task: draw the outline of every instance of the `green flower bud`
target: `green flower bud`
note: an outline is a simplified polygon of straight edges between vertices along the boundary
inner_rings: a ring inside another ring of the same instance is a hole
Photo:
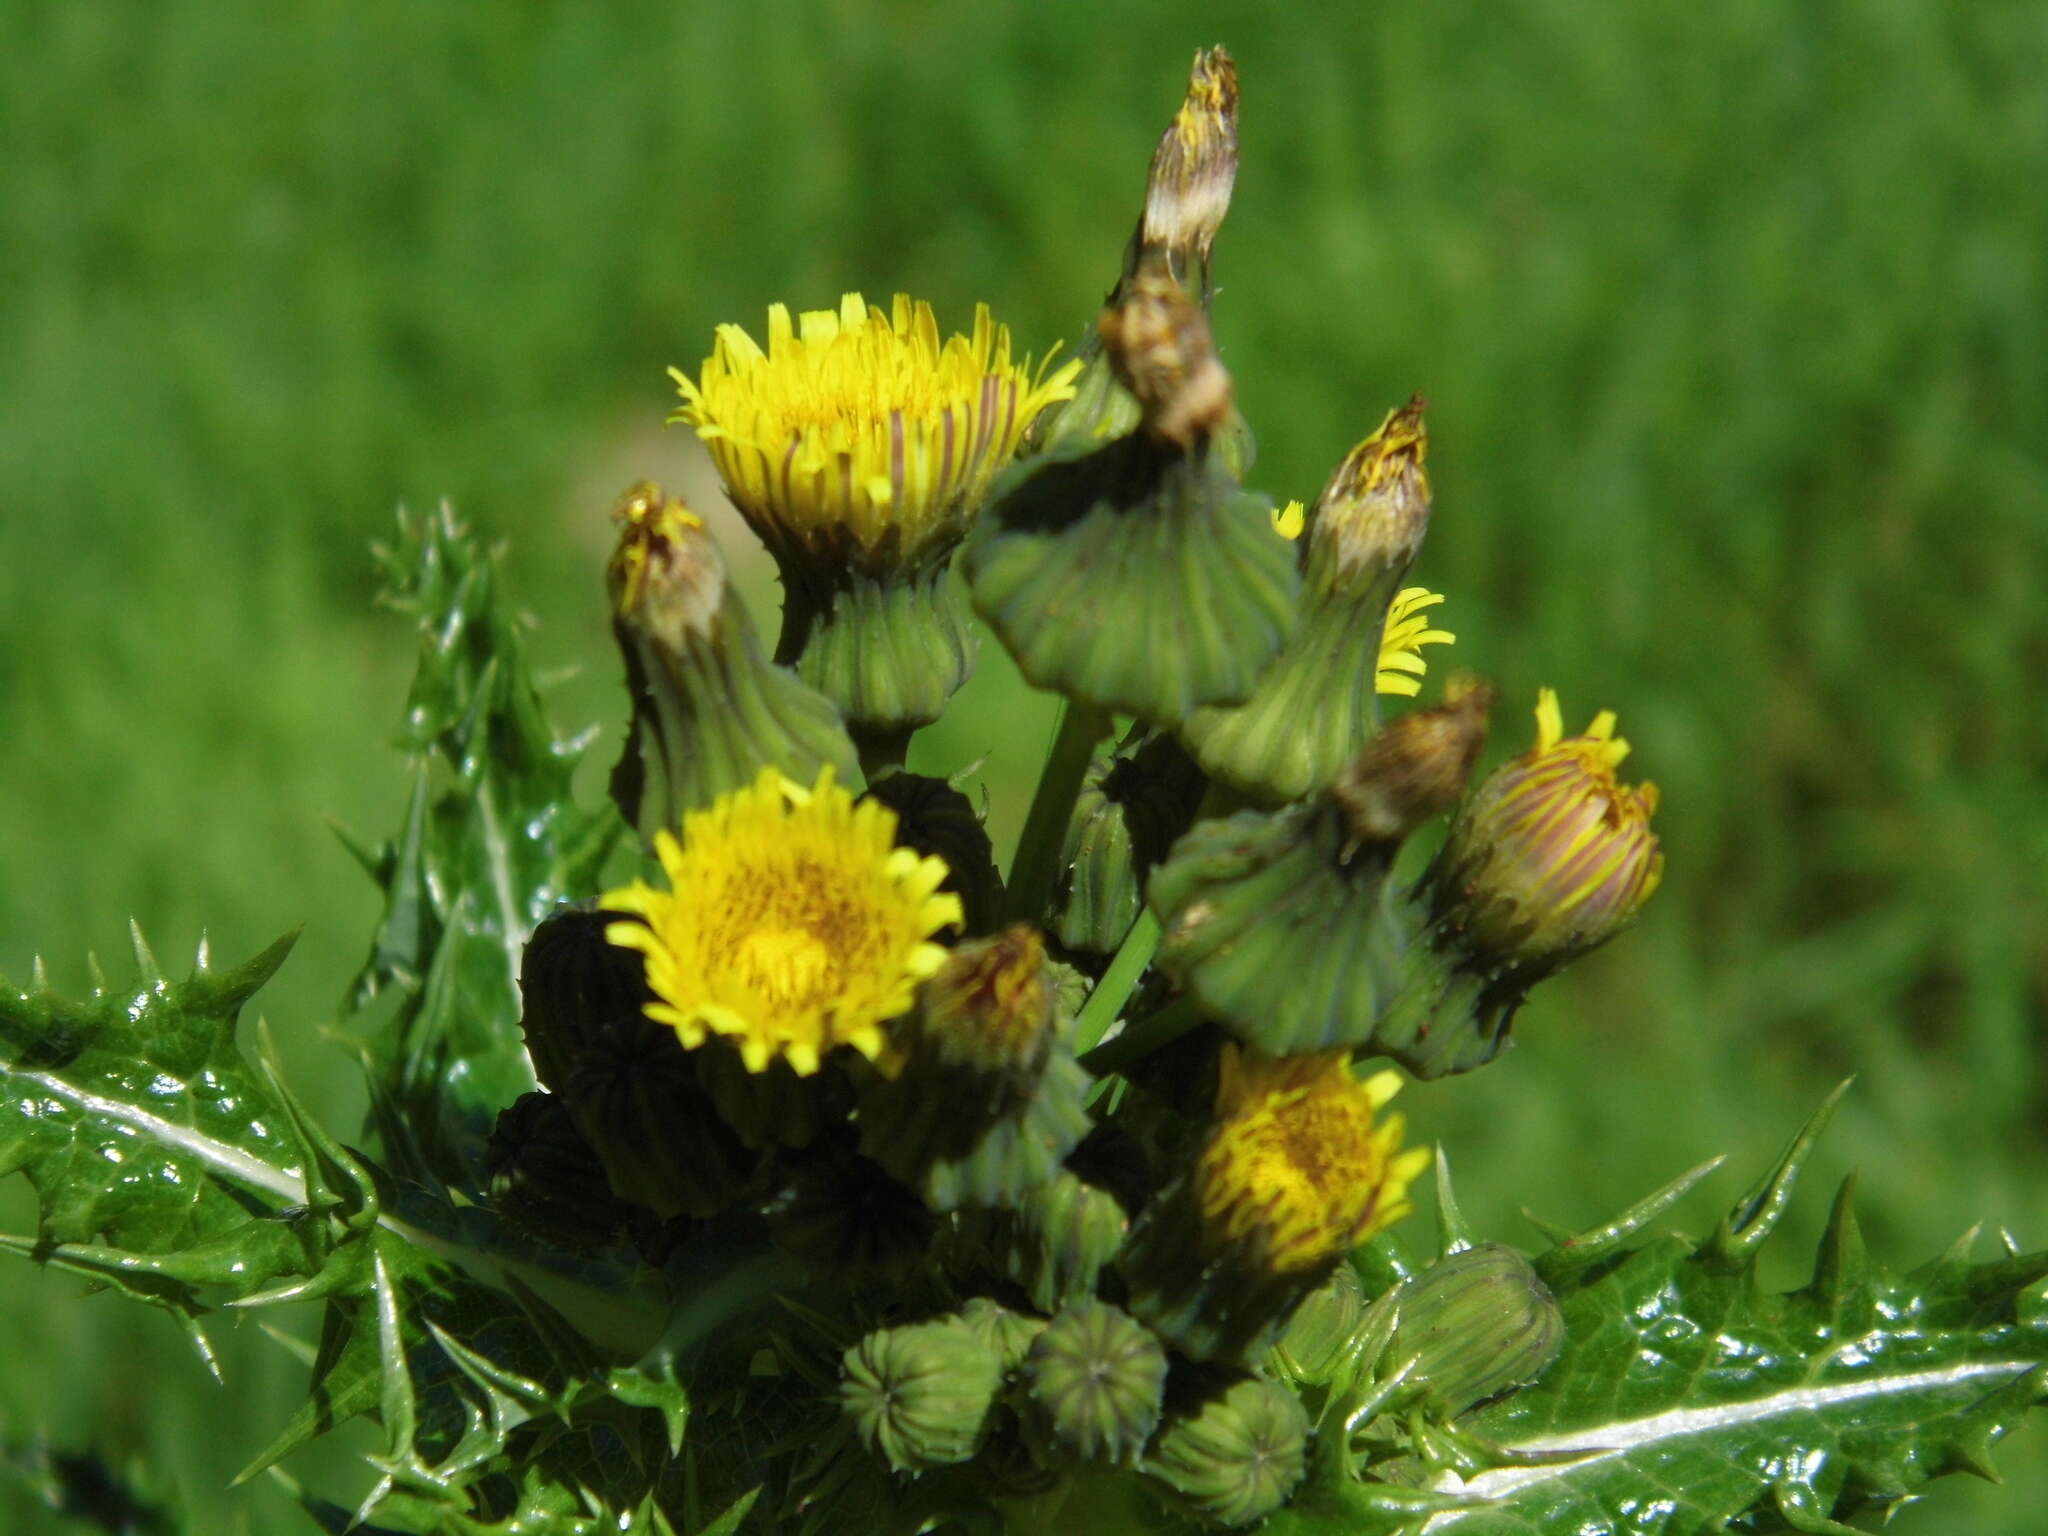
[[[913,1474],[967,1461],[974,1456],[1004,1374],[1001,1359],[959,1318],[873,1331],[844,1353],[840,1400],[864,1444],[897,1472]]]
[[[1171,1415],[1144,1460],[1143,1470],[1168,1486],[1202,1516],[1233,1527],[1250,1524],[1279,1508],[1300,1481],[1305,1468],[1309,1423],[1301,1404],[1291,1392],[1269,1380],[1245,1376]]]
[[[1200,311],[1169,275],[1143,272],[1105,318],[1106,355],[1141,405],[1140,431],[1092,450],[1076,444],[1016,466],[999,482],[962,558],[975,603],[1033,684],[1154,723],[1172,724],[1203,705],[1243,702],[1294,626],[1298,575],[1290,546],[1273,528],[1267,499],[1242,491],[1208,439],[1230,419],[1230,388]]]
[[[1102,1269],[1114,1259],[1128,1235],[1130,1223],[1122,1205],[1109,1193],[1066,1172],[1021,1196],[1012,1209],[993,1214],[985,1224],[984,1249],[999,1274],[1021,1287],[1036,1308],[1047,1313],[1096,1293]]]
[[[829,1126],[844,1121],[851,1106],[851,1093],[845,1080],[836,1070],[799,1074],[784,1057],[775,1057],[758,1071],[748,1069],[740,1047],[730,1037],[713,1035],[686,1053],[695,1065],[697,1078],[720,1118],[747,1148],[806,1148]]]
[[[556,1091],[576,1130],[594,1151],[616,1196],[664,1219],[685,1214],[702,1218],[726,1209],[740,1196],[758,1162],[724,1121],[698,1080],[697,1068],[671,1028],[645,1017],[645,970],[636,954],[606,942],[605,930],[619,921],[617,914],[568,909],[542,922],[531,939],[522,965],[523,1029],[538,1075]]]
[[[1198,709],[1180,726],[1180,737],[1208,775],[1265,804],[1293,800],[1324,787],[1363,750],[1379,725],[1379,693],[1415,693],[1421,644],[1447,642],[1453,637],[1412,619],[1414,610],[1440,600],[1420,589],[1399,589],[1427,526],[1431,495],[1422,466],[1427,444],[1419,399],[1393,414],[1337,468],[1314,510],[1300,548],[1304,566],[1301,622],[1251,698],[1241,705]]]
[[[623,656],[634,714],[624,751],[611,776],[611,793],[625,819],[651,838],[656,827],[680,827],[685,812],[710,806],[719,796],[752,785],[765,765],[808,785],[828,763],[847,781],[855,773],[855,752],[834,703],[763,656],[742,599],[728,581],[724,560],[702,521],[650,483],[629,490],[614,514],[624,531],[608,570],[615,634]],[[649,763],[659,781],[648,794]]]
[[[985,934],[996,922],[1002,909],[1003,884],[995,865],[990,839],[981,818],[966,795],[942,779],[899,771],[885,774],[872,783],[860,798],[879,802],[896,814],[896,844],[939,859],[947,866],[948,876],[939,889],[959,896],[967,934]]]
[[[1154,1335],[1118,1308],[1091,1299],[1065,1308],[1044,1328],[1031,1348],[1027,1371],[1032,1401],[1041,1409],[1056,1444],[1084,1458],[1115,1463],[1135,1459],[1158,1425],[1168,1360]]]
[[[560,1097],[547,1093],[528,1093],[501,1112],[487,1144],[485,1163],[493,1206],[507,1222],[544,1243],[579,1250],[601,1247],[619,1235],[632,1209],[612,1196],[603,1166],[576,1129]]]
[[[969,1299],[961,1308],[959,1316],[1000,1359],[1006,1374],[1018,1370],[1023,1364],[1034,1342],[1047,1325],[1045,1319],[1014,1312],[985,1296]]]
[[[1325,1282],[1301,1301],[1280,1336],[1274,1350],[1289,1375],[1311,1384],[1327,1384],[1339,1370],[1363,1322],[1369,1304],[1356,1271],[1347,1263],[1339,1263]]]
[[[1176,839],[1191,825],[1207,784],[1199,770],[1170,736],[1135,729],[1120,746],[1102,745],[1088,767],[1066,832],[1059,863],[1065,874],[1055,891],[1052,934],[1066,949],[1112,954],[1130,931],[1142,907],[1146,880]]]
[[[1058,1175],[1061,1161],[1091,1126],[1084,1101],[1092,1081],[1058,1031],[1054,980],[1037,930],[1019,923],[988,939],[966,941],[954,949],[920,990],[918,1007],[905,1028],[897,1076],[882,1070],[861,1077],[859,1117],[862,1151],[920,1192],[936,1211],[1009,1203]]]
[[[1561,1308],[1526,1259],[1503,1245],[1488,1243],[1458,1251],[1402,1285],[1396,1297],[1398,1316],[1387,1358],[1394,1362],[1417,1361],[1405,1384],[1444,1416],[1454,1416],[1506,1389],[1535,1379],[1557,1356],[1564,1336]]]

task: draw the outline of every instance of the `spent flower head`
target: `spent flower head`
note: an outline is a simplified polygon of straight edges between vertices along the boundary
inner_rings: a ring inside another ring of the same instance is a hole
[[[647,1016],[673,1027],[686,1047],[699,1046],[710,1033],[731,1038],[750,1073],[781,1059],[800,1077],[815,1073],[828,1051],[845,1044],[874,1060],[886,1046],[884,1023],[909,1009],[917,982],[937,970],[947,953],[932,936],[962,919],[959,899],[939,889],[948,874],[943,861],[893,846],[895,816],[875,801],[856,802],[826,768],[808,789],[767,768],[754,783],[685,818],[680,839],[665,830],[656,835],[656,850],[671,889],[664,891],[639,881],[604,896],[604,908],[633,916],[606,929],[610,942],[642,952],[654,997]]]

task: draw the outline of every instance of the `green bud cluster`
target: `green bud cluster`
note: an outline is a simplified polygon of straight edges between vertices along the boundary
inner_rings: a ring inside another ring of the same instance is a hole
[[[707,1357],[785,1360],[774,1389],[821,1413],[856,1467],[826,1486],[907,1489],[942,1511],[966,1493],[1056,1504],[1103,1479],[1127,1483],[1209,1525],[1244,1526],[1280,1508],[1304,1476],[1315,1414],[1365,1391],[1427,1428],[1540,1373],[1559,1343],[1557,1308],[1525,1262],[1504,1248],[1466,1248],[1417,1278],[1361,1282],[1357,1253],[1410,1211],[1409,1187],[1429,1161],[1386,1107],[1401,1073],[1360,1070],[1375,1055],[1425,1077],[1470,1070],[1497,1055],[1528,985],[1632,920],[1657,880],[1653,793],[1617,786],[1611,716],[1566,739],[1547,695],[1536,748],[1465,793],[1487,732],[1493,689],[1455,676],[1439,700],[1390,712],[1382,695],[1417,693],[1434,594],[1404,586],[1435,512],[1420,399],[1398,409],[1339,463],[1303,520],[1247,484],[1253,444],[1211,320],[1213,246],[1237,174],[1236,66],[1218,49],[1198,55],[1186,103],[1156,151],[1131,249],[1077,362],[1031,372],[987,313],[948,340],[925,304],[770,312],[766,344],[723,326],[678,415],[700,432],[734,506],[778,561],[787,597],[771,660],[703,521],[650,485],[628,493],[608,583],[633,713],[612,792],[660,865],[536,927],[522,959],[523,1031],[539,1088],[504,1111],[489,1152],[490,1199],[509,1227],[584,1254],[632,1237],[690,1316],[746,1317],[701,1341]],[[1065,711],[1005,876],[967,779],[909,772],[911,741],[966,680],[975,649],[969,607],[1033,685],[1062,694]],[[775,1278],[738,1300],[698,1281],[736,1254]],[[1418,881],[1408,844],[1450,814],[1448,842]],[[1317,1450],[1348,1466],[1348,1440]]]

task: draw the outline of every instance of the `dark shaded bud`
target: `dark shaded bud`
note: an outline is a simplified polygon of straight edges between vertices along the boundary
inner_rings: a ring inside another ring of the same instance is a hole
[[[1403,1284],[1396,1296],[1398,1316],[1387,1358],[1396,1364],[1416,1361],[1404,1385],[1444,1416],[1455,1416],[1501,1391],[1536,1379],[1558,1355],[1563,1339],[1563,1315],[1557,1301],[1524,1257],[1504,1246],[1487,1242],[1449,1255],[1431,1268]]]
[[[729,581],[723,556],[701,520],[651,482],[628,490],[613,513],[622,535],[607,570],[615,636],[622,652],[633,714],[624,751],[611,776],[610,791],[624,818],[651,838],[656,827],[680,827],[685,812],[707,807],[723,794],[749,786],[767,765],[806,785],[828,764],[846,781],[857,771],[854,748],[833,702],[763,655],[743,601]]]
[[[733,1038],[714,1034],[686,1053],[695,1066],[696,1077],[719,1117],[747,1148],[806,1148],[830,1126],[843,1122],[852,1106],[852,1091],[839,1071],[797,1072],[785,1057],[775,1057],[759,1070],[750,1069]]]
[[[607,943],[605,930],[619,921],[618,914],[569,909],[545,919],[536,929],[522,962],[523,1030],[538,1076],[557,1092],[577,1131],[600,1159],[613,1194],[662,1218],[712,1215],[734,1203],[751,1177],[757,1160],[721,1119],[673,1029],[646,1017],[645,970],[637,954]]]
[[[592,1041],[624,1019],[641,1014],[652,995],[646,983],[644,966],[638,957],[606,942],[603,930],[617,918],[614,914],[578,908],[562,908],[534,927],[521,960],[522,1035],[538,1081],[555,1092],[565,1091],[577,1060]]]
[[[896,815],[895,844],[943,860],[949,873],[939,889],[959,896],[968,934],[985,933],[994,925],[1003,907],[1003,886],[984,821],[966,794],[940,778],[900,771],[885,774],[871,783],[860,799],[877,801]]]
[[[767,1206],[769,1234],[778,1247],[813,1267],[850,1279],[899,1279],[923,1262],[936,1230],[936,1220],[916,1196],[869,1159],[859,1156],[837,1136],[817,1143],[791,1162],[789,1184]]]
[[[1207,316],[1162,259],[1146,258],[1097,322],[1104,352],[1118,379],[1139,404],[1142,430],[1156,440],[1189,451],[1224,426],[1231,416],[1233,385],[1216,352]]]
[[[1207,785],[1202,773],[1171,736],[1135,728],[1120,745],[1102,744],[1086,771],[1064,838],[1051,932],[1065,948],[1100,954],[1115,953],[1142,910],[1146,880],[1174,842],[1192,824]]]
[[[1004,1375],[1001,1359],[958,1317],[872,1332],[845,1352],[839,1398],[865,1446],[895,1470],[910,1475],[972,1459]]]
[[[859,1119],[862,1150],[920,1193],[934,1210],[949,1211],[965,1205],[1009,1204],[1058,1175],[1061,1161],[1090,1127],[1084,1100],[1093,1081],[1075,1059],[1058,1026],[1054,979],[1037,929],[1018,923],[991,937],[958,944],[920,990],[918,1006],[904,1028],[897,1073],[871,1072],[861,1077]]]
[[[1330,790],[1350,833],[1352,850],[1369,843],[1398,844],[1419,827],[1458,803],[1486,733],[1489,713],[1496,695],[1492,685],[1462,674],[1450,680],[1444,705],[1407,714],[1379,730],[1354,762],[1339,773]]]
[[[1238,164],[1238,81],[1235,63],[1221,46],[1196,52],[1185,101],[1155,149],[1148,174],[1145,207],[1134,244],[1138,252],[1157,250],[1165,255],[1173,274],[1207,293],[1207,272],[1213,240],[1228,210]]]
[[[1114,1463],[1133,1461],[1150,1438],[1159,1421],[1167,1371],[1166,1355],[1152,1333],[1116,1307],[1088,1299],[1065,1308],[1044,1328],[1031,1348],[1026,1372],[1032,1401],[1040,1411],[1056,1445],[1085,1459]]]
[[[1176,1402],[1143,1463],[1143,1470],[1170,1488],[1199,1515],[1228,1526],[1245,1526],[1278,1510],[1301,1480],[1305,1467],[1310,1425],[1304,1410],[1294,1394],[1270,1380],[1243,1376],[1218,1389],[1212,1386],[1187,1405]]]
[[[526,1093],[500,1113],[486,1147],[485,1164],[493,1208],[512,1226],[544,1243],[581,1251],[601,1247],[617,1237],[631,1214],[631,1208],[613,1196],[599,1158],[577,1131],[561,1099],[550,1093]]]

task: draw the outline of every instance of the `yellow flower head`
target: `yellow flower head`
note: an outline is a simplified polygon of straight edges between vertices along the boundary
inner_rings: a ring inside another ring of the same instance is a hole
[[[1078,361],[1051,372],[1012,362],[1009,330],[978,305],[972,334],[941,339],[931,306],[899,294],[888,312],[849,292],[837,309],[792,315],[785,305],[770,306],[766,349],[738,325],[722,324],[697,380],[671,369],[684,401],[671,418],[694,427],[709,449],[734,502],[762,538],[781,553],[792,546],[894,566],[945,553],[963,535],[993,476],[1009,461],[1034,417],[1049,404],[1072,397]]]
[[[856,802],[826,768],[809,790],[766,768],[753,784],[685,817],[680,841],[664,829],[655,839],[669,891],[638,882],[604,896],[602,907],[640,919],[613,923],[605,931],[610,942],[643,952],[652,993],[647,1015],[674,1028],[686,1048],[700,1045],[709,1033],[731,1037],[749,1071],[759,1072],[780,1057],[799,1075],[813,1074],[828,1051],[847,1044],[872,1060],[885,1049],[884,1023],[909,1009],[917,983],[938,969],[947,953],[931,936],[963,919],[958,897],[938,890],[948,872],[943,860],[893,846],[896,816],[874,801]]]
[[[1650,824],[1659,799],[1655,784],[1623,785],[1614,772],[1629,752],[1628,742],[1614,735],[1616,716],[1602,710],[1582,735],[1565,737],[1557,695],[1547,687],[1538,694],[1536,747],[1497,770],[1462,814],[1451,832],[1456,856],[1475,861],[1464,882],[1499,910],[1485,921],[1497,946],[1531,957],[1575,954],[1602,942],[1631,921],[1660,883],[1664,856]]]
[[[1376,692],[1412,697],[1420,692],[1420,678],[1428,669],[1421,653],[1421,646],[1453,643],[1455,634],[1430,627],[1430,620],[1422,611],[1443,602],[1445,597],[1418,586],[1400,590],[1390,604],[1384,626],[1376,672]]]
[[[1430,1160],[1426,1149],[1399,1150],[1405,1122],[1398,1113],[1377,1124],[1376,1115],[1401,1087],[1399,1074],[1387,1070],[1360,1082],[1351,1071],[1348,1049],[1277,1059],[1228,1044],[1223,1053],[1216,1125],[1198,1163],[1197,1182],[1204,1223],[1214,1247],[1244,1247],[1273,1276],[1305,1273],[1372,1236],[1412,1210],[1407,1189]]]

